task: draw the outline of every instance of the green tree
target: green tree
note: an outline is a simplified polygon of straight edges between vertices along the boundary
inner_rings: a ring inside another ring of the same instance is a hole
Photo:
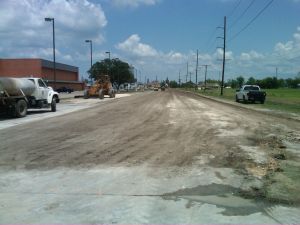
[[[132,69],[127,62],[124,62],[118,59],[105,59],[103,60],[95,63],[92,67],[88,72],[89,73],[89,77],[94,79],[97,80],[102,75],[110,75],[111,82],[117,84],[119,88],[121,84],[127,83],[131,83],[135,82],[134,74]]]
[[[244,77],[240,76],[236,78],[237,84],[238,82],[238,87],[244,86],[243,85],[245,81]]]
[[[225,86],[229,86],[234,89],[234,88],[238,88],[239,87],[238,82],[237,80],[233,79],[229,79],[225,84]]]
[[[172,88],[176,88],[179,87],[178,83],[175,81],[170,81],[169,85],[171,89]]]
[[[255,85],[256,83],[256,82],[255,78],[251,77],[250,77],[246,83],[248,85]]]

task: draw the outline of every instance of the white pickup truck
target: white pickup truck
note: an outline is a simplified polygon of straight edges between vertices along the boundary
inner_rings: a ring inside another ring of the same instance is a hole
[[[22,78],[0,77],[0,112],[4,112],[9,115],[16,117],[26,117],[28,108],[34,108],[38,109],[45,108],[50,108],[52,112],[56,112],[56,103],[59,102],[59,94],[52,89],[53,88],[47,86],[44,81],[40,78]]]
[[[266,96],[266,92],[265,91],[261,91],[260,87],[256,85],[245,85],[240,88],[241,89],[236,90],[236,102],[243,101],[243,102],[247,102],[249,101],[253,103],[256,101],[258,101],[262,104],[264,104]]]

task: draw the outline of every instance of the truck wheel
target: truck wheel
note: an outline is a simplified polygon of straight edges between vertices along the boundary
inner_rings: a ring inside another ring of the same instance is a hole
[[[100,89],[99,92],[99,99],[104,99],[104,94],[102,89]]]
[[[56,112],[56,100],[57,99],[53,98],[51,104],[51,110],[52,112]]]
[[[243,96],[243,102],[246,103],[247,102],[244,95]]]
[[[27,104],[25,100],[22,99],[18,101],[15,106],[15,113],[16,117],[21,118],[21,117],[25,117],[27,113]]]
[[[113,98],[113,90],[111,89],[109,89],[108,93],[110,98]]]
[[[88,99],[89,98],[89,94],[88,90],[84,90],[84,99]]]

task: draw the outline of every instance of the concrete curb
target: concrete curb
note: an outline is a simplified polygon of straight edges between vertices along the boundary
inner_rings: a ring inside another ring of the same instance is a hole
[[[276,117],[278,118],[282,118],[295,121],[300,122],[300,115],[294,115],[290,113],[286,113],[281,111],[270,110],[266,109],[267,110],[249,107],[240,103],[232,102],[214,97],[203,95],[199,93],[196,93],[191,91],[179,90],[180,91],[191,94],[213,101],[226,105],[229,105],[236,108],[241,109],[246,109],[246,110],[263,114]]]

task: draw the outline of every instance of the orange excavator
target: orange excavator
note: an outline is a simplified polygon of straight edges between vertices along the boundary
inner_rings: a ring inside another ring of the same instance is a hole
[[[104,96],[107,95],[111,98],[115,98],[116,93],[110,81],[110,77],[107,75],[101,75],[98,80],[95,81],[94,85],[93,85],[84,91],[84,98],[87,99],[90,97],[99,97],[100,99],[104,99]]]

